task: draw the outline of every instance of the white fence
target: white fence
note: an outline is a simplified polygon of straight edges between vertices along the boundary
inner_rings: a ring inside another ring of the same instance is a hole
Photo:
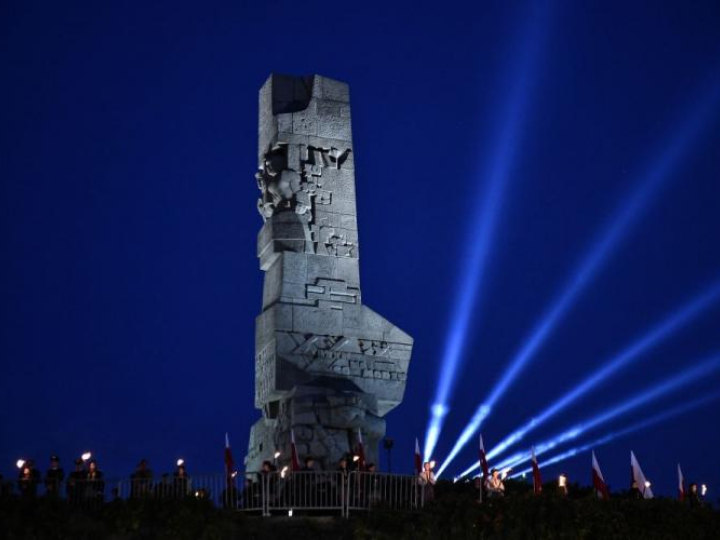
[[[416,476],[397,475],[354,471],[349,473],[338,471],[299,471],[291,472],[246,473],[229,479],[224,475],[205,475],[191,476],[164,475],[157,480],[151,477],[116,480],[91,480],[69,478],[60,483],[34,482],[15,482],[14,486],[6,485],[4,490],[24,498],[45,497],[66,498],[70,504],[89,509],[97,508],[111,501],[148,499],[170,501],[190,498],[205,499],[220,507],[266,516],[298,513],[347,515],[351,512],[385,509],[411,511],[421,508],[433,498],[433,486],[420,485]]]

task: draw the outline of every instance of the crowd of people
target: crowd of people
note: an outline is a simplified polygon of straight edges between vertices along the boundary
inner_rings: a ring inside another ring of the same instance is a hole
[[[9,496],[15,494],[24,499],[33,499],[41,493],[49,497],[65,497],[72,503],[104,502],[106,495],[106,482],[96,460],[89,456],[84,456],[75,460],[73,470],[66,476],[58,455],[51,455],[49,465],[43,476],[33,460],[19,460],[17,481],[6,480],[0,474],[0,496]],[[191,494],[191,479],[182,460],[178,461],[176,469],[172,475],[166,473],[156,482],[152,471],[149,467],[147,460],[143,459],[138,463],[135,471],[129,476],[129,498],[153,497],[158,498],[182,498]],[[118,499],[121,495],[119,487],[114,487],[111,491],[111,499]]]
[[[492,468],[486,478],[478,477],[476,481],[476,485],[487,497],[492,498],[504,497],[506,493],[505,480],[508,472],[502,472],[497,469]],[[697,483],[690,483],[687,494],[684,497],[684,501],[688,503],[691,507],[698,507],[702,505],[702,501]],[[557,485],[557,492],[562,496],[567,497],[570,493],[570,484],[566,473],[561,473],[558,478]],[[636,500],[644,499],[644,495],[637,482],[633,480],[626,496],[631,499]]]
[[[283,466],[279,471],[277,461],[265,460],[258,473],[246,473],[241,480],[236,478],[237,473],[233,472],[214,486],[223,506],[228,508],[259,507],[265,499],[300,501],[321,506],[347,493],[369,504],[383,500],[382,492],[385,488],[373,474],[354,476],[353,472],[378,473],[375,463],[364,463],[357,455],[347,454],[339,460],[334,470],[322,471],[313,457],[307,456],[300,467]],[[14,496],[29,500],[41,495],[49,497],[65,497],[71,504],[106,502],[106,480],[95,459],[87,454],[75,460],[73,469],[67,476],[57,455],[51,455],[48,467],[43,475],[32,460],[18,460],[18,475],[16,481],[5,481],[0,474],[0,497]],[[109,500],[124,498],[182,499],[188,497],[205,498],[210,496],[209,488],[205,486],[194,489],[183,460],[178,460],[173,473],[165,473],[156,478],[146,459],[141,459],[126,481],[111,485]],[[493,470],[475,480],[482,497],[497,498],[506,496],[506,471]],[[413,483],[421,490],[424,504],[434,500],[437,479],[433,471],[434,462],[423,462]],[[683,499],[692,507],[702,506],[702,498],[696,483],[691,483]],[[570,484],[565,473],[558,477],[557,492],[564,497],[570,495]],[[643,499],[643,492],[634,481],[624,496],[634,499]],[[294,475],[294,472],[319,473]],[[120,485],[127,487],[121,493]]]

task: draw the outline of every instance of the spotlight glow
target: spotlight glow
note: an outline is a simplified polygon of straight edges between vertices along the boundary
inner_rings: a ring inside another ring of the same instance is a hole
[[[720,392],[715,392],[679,406],[665,411],[632,425],[619,431],[612,432],[602,437],[587,444],[573,448],[546,460],[541,463],[539,467],[545,467],[565,460],[573,457],[578,454],[582,453],[606,444],[614,440],[647,428],[720,399]],[[518,472],[511,477],[516,478],[524,475],[532,471],[531,467]]]
[[[662,382],[618,405],[590,419],[585,421],[566,431],[535,446],[535,454],[540,455],[568,441],[573,440],[586,432],[612,420],[621,415],[631,411],[708,375],[720,368],[720,354],[715,356]],[[513,460],[508,460],[501,465],[508,466],[515,466],[532,458],[529,452],[524,452],[522,456]]]
[[[478,199],[476,218],[469,232],[466,244],[469,257],[462,265],[463,273],[459,281],[460,287],[456,292],[456,308],[451,317],[451,324],[440,367],[438,382],[425,436],[424,461],[428,460],[433,453],[441,432],[457,373],[462,363],[464,347],[470,321],[477,323],[477,315],[474,309],[483,281],[487,264],[488,254],[491,248],[498,215],[504,197],[505,187],[513,165],[520,140],[532,80],[538,61],[535,57],[540,49],[538,31],[546,32],[545,25],[536,22],[529,33],[519,64],[512,73],[517,74],[498,123],[502,124],[494,147],[489,151],[490,161],[484,175],[487,179],[484,191]]]
[[[470,423],[463,431],[453,447],[450,453],[439,468],[437,475],[439,477],[452,460],[475,434],[484,420],[490,413],[490,408],[486,406],[481,406],[476,411]],[[479,467],[479,462],[477,466]]]
[[[677,134],[659,154],[660,158],[656,160],[640,179],[633,193],[620,207],[607,226],[595,240],[560,293],[546,311],[514,357],[486,400],[480,404],[474,416],[441,466],[440,471],[444,470],[480,427],[485,417],[478,414],[481,408],[492,409],[544,343],[561,320],[574,304],[580,294],[593,279],[655,196],[664,182],[675,174],[684,155],[714,115],[720,93],[717,86],[713,86],[712,91],[701,103],[699,107],[694,107],[680,128],[672,131]],[[479,423],[474,420],[481,416]]]
[[[570,391],[537,416],[533,418],[502,441],[488,453],[487,459],[491,459],[500,455],[509,447],[523,439],[525,435],[539,426],[563,410],[621,369],[650,349],[669,337],[702,313],[720,298],[720,280],[705,290],[648,332],[609,360],[598,370],[579,384],[574,385]]]

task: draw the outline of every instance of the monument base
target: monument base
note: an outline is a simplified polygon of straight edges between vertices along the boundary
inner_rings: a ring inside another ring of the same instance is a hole
[[[277,414],[274,418],[262,418],[252,426],[245,465],[246,471],[259,471],[263,462],[277,451],[281,452],[277,465],[281,467],[290,463],[290,429],[294,432],[297,451],[301,461],[310,456],[322,470],[336,470],[340,458],[357,453],[359,445],[358,430],[362,432],[363,446],[367,463],[377,463],[379,442],[385,436],[385,420],[372,414],[372,396],[348,392],[338,392],[316,387],[298,387],[290,398],[276,403],[272,412]]]

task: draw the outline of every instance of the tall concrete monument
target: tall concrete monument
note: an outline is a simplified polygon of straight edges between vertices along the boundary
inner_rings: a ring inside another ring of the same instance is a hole
[[[255,405],[263,414],[251,430],[246,470],[259,470],[263,460],[272,460],[275,451],[281,451],[281,461],[289,460],[291,428],[300,457],[312,455],[323,468],[334,468],[342,455],[356,450],[360,429],[368,461],[377,461],[378,441],[385,435],[385,415],[402,401],[414,339],[362,303],[359,274],[359,249],[356,210],[355,175],[348,85],[322,76],[296,77],[272,74],[260,90],[259,101],[259,170],[256,176],[261,195],[257,205],[264,222],[258,236],[258,254],[261,269],[265,272],[262,313],[256,318]]]

